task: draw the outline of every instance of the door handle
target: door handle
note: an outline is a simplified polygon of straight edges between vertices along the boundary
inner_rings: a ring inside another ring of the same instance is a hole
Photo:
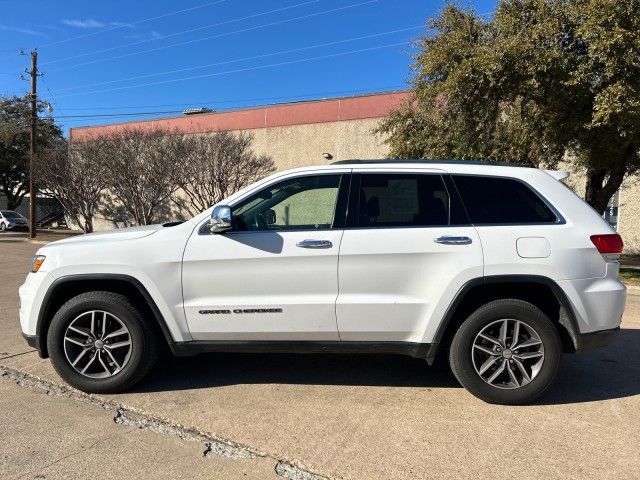
[[[318,249],[324,249],[332,247],[332,242],[327,240],[317,240],[307,239],[297,243],[296,245],[301,248]]]
[[[436,243],[451,245],[466,245],[472,243],[472,238],[465,236],[442,236],[434,239]]]

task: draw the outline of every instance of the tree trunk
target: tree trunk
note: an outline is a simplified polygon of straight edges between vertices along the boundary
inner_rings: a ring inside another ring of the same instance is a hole
[[[92,233],[93,231],[93,219],[91,216],[85,215],[84,218],[84,226],[83,230],[85,234],[88,233]]]
[[[8,191],[1,192],[4,194],[7,200],[7,210],[16,210],[21,204],[25,195],[21,194],[16,195]]]
[[[604,170],[599,170],[587,169],[587,175],[585,191],[585,201],[595,209],[598,213],[602,215],[606,209],[608,202],[608,198],[604,204],[599,200],[599,194],[602,188],[606,173]]]
[[[19,206],[21,202],[17,203],[13,195],[6,195],[6,192],[5,195],[7,199],[7,210],[16,210]]]
[[[603,215],[611,198],[620,187],[626,173],[626,160],[622,159],[616,163],[609,169],[593,169],[591,168],[587,170],[587,179],[585,193],[585,201],[590,205],[601,215]]]

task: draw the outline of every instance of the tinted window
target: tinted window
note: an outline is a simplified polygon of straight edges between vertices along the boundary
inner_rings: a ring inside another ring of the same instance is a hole
[[[527,185],[514,179],[478,176],[454,175],[453,179],[459,191],[472,223],[477,225],[488,224],[523,224],[552,223],[557,221],[557,217],[538,195]]]
[[[2,211],[2,215],[6,218],[23,218],[22,215],[18,214],[17,212],[11,211]]]
[[[362,174],[360,182],[357,225],[361,227],[372,227],[432,226],[449,224],[449,196],[440,175],[414,174]]]
[[[233,208],[233,216],[234,230],[246,231],[251,230],[292,230],[327,229],[332,227],[336,207],[341,175],[321,175],[289,179],[269,187],[248,198]]]

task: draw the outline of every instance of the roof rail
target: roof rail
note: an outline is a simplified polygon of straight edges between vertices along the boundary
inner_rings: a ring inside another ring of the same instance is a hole
[[[467,164],[476,165],[499,166],[534,168],[531,166],[505,162],[482,160],[446,160],[424,159],[354,159],[350,160],[343,160],[332,162],[332,165],[341,165],[374,164],[380,163],[381,164],[429,164],[433,163],[442,164]]]

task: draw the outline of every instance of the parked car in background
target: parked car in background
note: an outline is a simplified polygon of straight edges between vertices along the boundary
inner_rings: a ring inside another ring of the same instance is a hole
[[[9,210],[0,210],[0,231],[13,230],[20,230],[27,231],[29,228],[28,224],[28,220],[23,216],[17,212]]]
[[[326,352],[403,354],[433,362],[437,357],[449,362],[457,380],[473,394],[489,403],[524,404],[545,392],[554,380],[563,352],[578,352],[609,344],[617,335],[625,303],[626,288],[618,279],[622,239],[599,215],[562,183],[565,172],[467,162],[354,161],[277,173],[238,192],[190,221],[85,235],[48,244],[38,251],[25,283],[20,288],[20,318],[24,337],[44,357],[50,356],[55,370],[72,386],[88,392],[116,392],[131,387],[151,369],[163,341],[177,356],[216,351],[321,353]],[[201,367],[224,369],[223,364]]]

